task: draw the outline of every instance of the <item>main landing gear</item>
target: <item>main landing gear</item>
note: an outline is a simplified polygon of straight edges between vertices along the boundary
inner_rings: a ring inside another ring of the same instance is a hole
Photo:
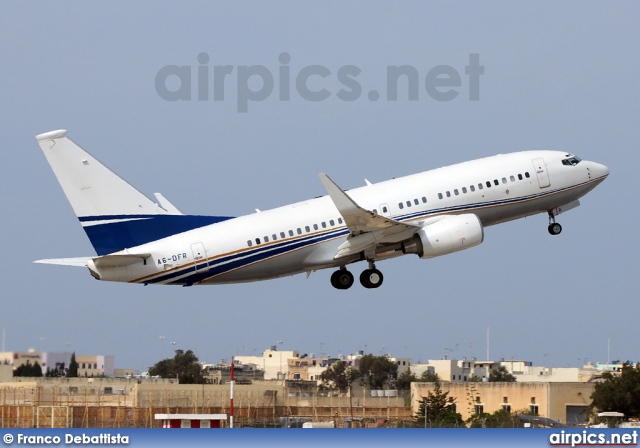
[[[551,211],[548,212],[549,217],[549,221],[548,232],[552,235],[556,235],[560,234],[562,230],[562,226],[558,223],[555,222],[555,216]]]
[[[375,268],[375,264],[373,262],[369,262],[369,268],[364,270],[360,276],[360,281],[363,287],[370,289],[377,288],[383,283],[383,275],[379,270]],[[345,267],[341,267],[340,269],[334,272],[331,276],[331,285],[337,289],[348,289],[354,284],[354,276]]]

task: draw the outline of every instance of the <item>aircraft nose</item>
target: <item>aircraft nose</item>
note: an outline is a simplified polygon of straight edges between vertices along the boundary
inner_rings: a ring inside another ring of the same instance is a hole
[[[602,177],[606,177],[609,175],[609,171],[608,167],[602,164],[592,162],[589,167],[591,171],[593,176],[597,178]]]

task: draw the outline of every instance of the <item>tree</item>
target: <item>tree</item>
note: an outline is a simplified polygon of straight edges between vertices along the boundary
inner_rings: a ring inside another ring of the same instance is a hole
[[[615,375],[611,372],[605,372],[602,374],[603,382],[597,383],[591,396],[592,402],[589,407],[590,413],[611,411],[624,413],[625,417],[640,417],[640,364],[633,365],[627,361],[623,364],[619,375]]]
[[[448,396],[449,392],[442,392],[440,380],[436,380],[433,391],[428,391],[427,396],[422,398],[418,410],[414,416],[414,425],[421,427],[425,427],[426,425],[440,427],[464,427],[464,422],[461,415],[456,410],[455,399]]]
[[[148,371],[150,376],[159,376],[163,378],[178,378],[180,384],[203,384],[206,382],[201,365],[198,363],[198,359],[191,350],[184,351],[179,349],[175,351],[175,356],[171,359],[168,358],[158,362],[154,366],[150,367]]]
[[[430,371],[424,371],[421,376],[419,380],[421,382],[435,382],[439,380],[437,374],[429,372]]]
[[[469,417],[466,421],[470,428],[509,428],[520,427],[523,425],[517,419],[516,413],[515,415],[506,410],[502,409],[496,411],[492,414],[486,413],[476,414]]]
[[[508,372],[505,366],[501,366],[497,369],[491,370],[488,380],[490,382],[516,382],[516,378],[512,374]]]
[[[29,360],[26,363],[21,365],[14,370],[13,375],[15,377],[42,377],[42,370],[40,365],[37,361],[32,365]]]
[[[76,360],[76,356],[74,351],[71,357],[69,368],[68,368],[66,376],[70,378],[74,378],[78,377],[78,371],[79,365]]]
[[[399,374],[395,384],[397,390],[409,390],[412,382],[418,382],[419,380],[409,369]]]
[[[343,361],[337,361],[331,365],[324,371],[322,373],[320,377],[322,383],[321,387],[330,390],[338,390],[341,392],[351,392],[352,384],[355,381],[360,378],[360,373],[358,369],[353,368]]]
[[[361,385],[367,385],[372,389],[383,389],[385,385],[390,385],[397,377],[397,365],[385,356],[374,356],[370,354],[360,357],[358,370],[359,369],[361,376]]]

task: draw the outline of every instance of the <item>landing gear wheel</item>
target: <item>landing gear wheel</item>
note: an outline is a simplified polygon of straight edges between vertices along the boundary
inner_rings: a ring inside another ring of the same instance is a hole
[[[562,226],[558,223],[552,223],[548,225],[548,230],[551,235],[556,235],[560,234],[562,230]]]
[[[378,288],[382,284],[383,280],[383,276],[381,272],[374,268],[372,269],[367,269],[362,272],[360,276],[360,281],[362,285],[366,288],[372,289],[373,288]]]
[[[343,290],[349,288],[353,285],[354,281],[354,277],[352,273],[345,269],[341,269],[334,272],[331,276],[331,283],[334,288]]]

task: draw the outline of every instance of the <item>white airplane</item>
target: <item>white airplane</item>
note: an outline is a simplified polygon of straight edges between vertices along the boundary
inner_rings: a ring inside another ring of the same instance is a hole
[[[549,234],[558,235],[562,229],[555,219],[557,215],[579,205],[578,199],[600,184],[610,174],[606,166],[558,151],[526,151],[484,158],[373,184],[366,180],[366,186],[345,192],[325,174],[318,175],[329,195],[237,218],[214,216],[184,215],[160,194],[155,194],[157,203],[148,198],[103,165],[68,138],[66,130],[56,130],[36,137],[59,182],[96,251],[97,256],[42,260],[36,262],[87,267],[93,277],[100,280],[148,284],[197,285],[247,282],[270,279],[329,268],[337,269],[331,276],[331,284],[338,289],[348,289],[354,282],[354,276],[346,269],[347,265],[360,261],[369,263],[360,276],[360,283],[367,288],[377,288],[383,283],[383,275],[375,266],[376,262],[406,254],[428,259],[476,246],[483,241],[485,227],[540,213],[549,214]]]

